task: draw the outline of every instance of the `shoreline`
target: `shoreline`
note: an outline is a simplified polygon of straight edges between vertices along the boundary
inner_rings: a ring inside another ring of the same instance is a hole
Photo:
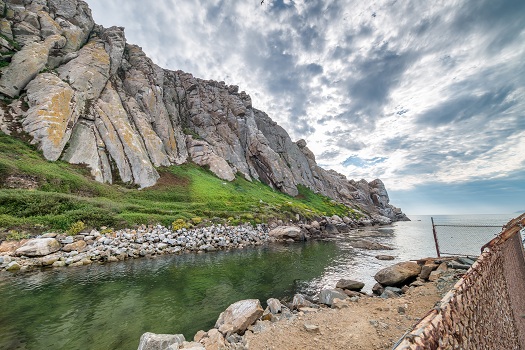
[[[410,262],[399,263],[377,272],[376,281],[383,271],[402,264],[418,265],[419,269],[396,287],[383,285],[384,289],[371,295],[359,291],[363,287],[356,281],[340,280],[334,289],[324,289],[314,299],[297,293],[291,302],[287,302],[273,298],[267,299],[265,310],[258,299],[241,300],[232,304],[219,315],[214,327],[206,331],[200,330],[187,342],[183,334],[157,334],[146,332],[140,338],[139,350],[152,350],[158,348],[158,344],[163,343],[164,348],[203,350],[216,349],[349,349],[370,350],[389,349],[440,300],[452,288],[468,267],[464,265],[460,267],[454,258],[441,259],[435,258],[419,259],[418,264]]]
[[[328,238],[340,234],[344,234],[359,228],[390,224],[389,220],[373,218],[364,218],[356,220],[334,216],[308,222],[285,225],[281,220],[271,224],[228,226],[219,224],[188,229],[184,228],[173,230],[160,225],[143,225],[135,229],[125,229],[107,232],[94,230],[73,235],[67,235],[59,233],[47,233],[34,238],[0,242],[0,272],[20,273],[38,270],[45,271],[51,268],[76,267],[97,263],[102,264],[139,258],[178,254],[197,254],[222,250],[241,249],[245,247],[260,245],[273,242],[293,242]]]

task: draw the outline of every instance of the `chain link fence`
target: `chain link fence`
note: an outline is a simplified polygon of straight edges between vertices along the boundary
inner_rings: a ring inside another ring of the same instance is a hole
[[[393,350],[418,350],[457,349],[466,350],[495,349],[525,350],[525,253],[520,232],[525,225],[525,213],[507,224],[498,236],[483,246],[481,255],[476,262],[434,309],[429,312],[414,328],[397,343]]]
[[[456,255],[479,256],[480,252],[480,247],[495,237],[501,231],[503,224],[499,225],[473,225],[450,221],[438,221],[431,218],[435,243],[436,247],[437,256],[446,255]]]

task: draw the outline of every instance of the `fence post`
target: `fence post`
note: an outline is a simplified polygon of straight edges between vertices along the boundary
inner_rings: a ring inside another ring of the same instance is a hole
[[[433,217],[431,217],[432,227],[434,240],[435,242],[436,251],[437,253],[437,257],[440,258],[440,251],[439,246],[436,229],[434,222]]]

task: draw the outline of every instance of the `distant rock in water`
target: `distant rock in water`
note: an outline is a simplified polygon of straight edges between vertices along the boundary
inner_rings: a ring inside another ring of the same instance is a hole
[[[153,63],[138,46],[127,43],[122,27],[105,28],[95,24],[87,4],[80,0],[19,1],[8,0],[0,32],[5,39],[0,40],[0,51],[10,58],[0,77],[0,93],[15,100],[0,114],[0,130],[9,133],[22,131],[30,135],[47,160],[64,160],[70,163],[87,165],[96,181],[111,183],[116,180],[137,185],[142,188],[154,185],[160,177],[156,168],[192,161],[201,166],[206,166],[220,178],[230,182],[237,173],[249,180],[259,180],[278,190],[293,196],[298,195],[298,184],[348,205],[356,205],[373,215],[394,220],[405,220],[406,216],[397,208],[389,204],[389,197],[382,181],[349,180],[337,172],[320,168],[304,140],[293,142],[287,132],[262,111],[253,108],[250,96],[236,86],[230,86],[222,82],[198,79],[188,73],[163,69]]]

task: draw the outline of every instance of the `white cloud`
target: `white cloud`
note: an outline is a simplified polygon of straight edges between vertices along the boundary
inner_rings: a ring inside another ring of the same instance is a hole
[[[405,189],[431,182],[460,183],[482,178],[502,178],[525,165],[523,141],[525,98],[525,25],[520,15],[525,9],[522,3],[465,0],[445,3],[413,1],[267,1],[261,6],[259,1],[190,1],[88,0],[96,21],[106,26],[125,25],[128,42],[140,45],[157,64],[170,69],[182,69],[202,78],[219,80],[238,85],[252,96],[254,106],[265,111],[289,132],[293,139],[305,138],[321,163],[352,178],[382,178],[389,189]],[[365,166],[341,165],[352,154],[366,160],[384,156],[385,162]]]

